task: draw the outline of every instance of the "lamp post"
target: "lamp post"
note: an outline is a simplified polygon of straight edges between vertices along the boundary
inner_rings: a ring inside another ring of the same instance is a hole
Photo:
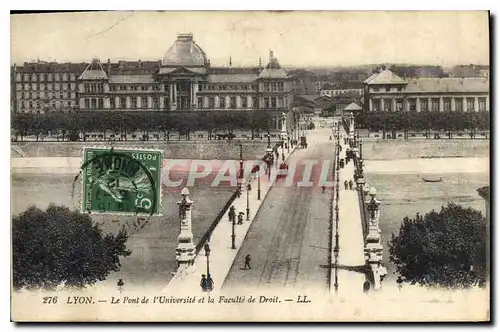
[[[250,187],[250,183],[248,183],[246,187],[247,191],[247,199],[246,216],[246,220],[249,221],[250,210],[249,205],[249,197]]]
[[[232,236],[231,234],[232,242],[231,249],[236,249],[235,242],[235,228],[236,218],[232,218]]]
[[[208,242],[207,241],[204,245],[205,254],[206,258],[206,265],[207,273],[207,277],[210,276],[210,272],[209,261],[210,252],[211,250]]]
[[[260,165],[257,165],[258,169],[257,167],[257,187],[258,185],[257,194],[257,198],[260,202],[261,198],[261,192],[260,175]]]
[[[242,189],[243,171],[243,162],[242,149],[242,145],[241,143],[239,144],[240,150],[240,168],[239,175],[238,180],[239,178],[238,184],[238,188],[239,192],[238,197],[241,195]]]

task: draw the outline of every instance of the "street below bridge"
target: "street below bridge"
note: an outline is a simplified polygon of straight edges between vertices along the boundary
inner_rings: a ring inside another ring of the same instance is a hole
[[[276,185],[271,189],[261,207],[230,269],[222,288],[229,289],[281,288],[299,290],[328,291],[331,259],[330,248],[331,235],[330,224],[331,203],[334,187],[327,186],[324,192],[318,180],[321,172],[327,172],[327,180],[333,182],[334,141],[329,139],[332,134],[332,128],[321,128],[307,132],[308,148],[295,150],[289,161],[289,165],[297,164],[293,183],[290,187],[284,184],[285,179],[278,179]],[[317,165],[311,171],[312,186],[298,186],[297,183],[307,171],[298,165],[309,159],[316,161]],[[243,269],[246,254],[251,254],[251,269]],[[322,167],[324,160],[330,161],[326,167]]]

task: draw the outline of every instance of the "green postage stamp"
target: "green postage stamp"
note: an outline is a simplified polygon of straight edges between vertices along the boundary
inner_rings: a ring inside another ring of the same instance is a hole
[[[146,149],[122,148],[86,147],[83,151],[82,178],[82,194],[81,207],[82,211],[92,213],[125,214],[161,215],[161,170],[163,158],[162,150]]]

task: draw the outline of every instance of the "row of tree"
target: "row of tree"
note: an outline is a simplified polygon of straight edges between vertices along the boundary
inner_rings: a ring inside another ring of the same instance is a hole
[[[118,134],[126,139],[126,134],[141,132],[148,136],[150,132],[163,133],[164,139],[169,140],[171,133],[176,132],[190,140],[190,134],[195,131],[207,131],[209,140],[215,132],[231,133],[239,129],[251,130],[253,136],[260,136],[260,132],[273,127],[271,115],[266,112],[255,111],[251,112],[226,113],[216,112],[114,112],[85,112],[36,114],[28,113],[14,113],[12,122],[13,132],[17,139],[30,135],[36,135],[37,139],[41,135],[56,135],[71,140],[77,140],[80,133],[84,136],[88,133],[101,133],[104,137],[110,132]]]
[[[382,131],[385,138],[385,132],[390,132],[403,131],[406,139],[409,132],[425,132],[428,138],[431,131],[444,131],[448,133],[449,138],[452,138],[454,132],[465,131],[469,131],[471,136],[474,137],[477,130],[489,130],[490,126],[490,113],[485,111],[480,112],[360,112],[356,117],[355,122],[358,127],[377,132]]]

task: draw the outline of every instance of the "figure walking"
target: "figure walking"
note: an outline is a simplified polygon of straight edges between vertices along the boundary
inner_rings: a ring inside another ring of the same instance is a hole
[[[243,223],[243,218],[244,212],[239,212],[238,216],[238,220],[237,224],[239,225],[242,225]]]
[[[352,190],[353,185],[353,181],[351,180],[349,180],[349,189]]]
[[[326,190],[325,186],[322,186],[322,193],[325,193],[325,188]]]
[[[117,282],[118,289],[120,293],[124,290],[123,289],[124,283],[122,279],[118,279],[120,280]]]
[[[346,179],[344,182],[345,190],[349,189],[348,188],[348,182]]]
[[[395,281],[397,282],[399,291],[401,291],[403,283],[403,281],[401,277],[402,276],[398,276],[397,280]]]
[[[251,258],[250,254],[247,254],[245,257],[245,262],[244,269],[246,270],[248,266],[248,269],[251,269],[250,262],[251,262]]]
[[[207,291],[207,285],[208,287],[206,275],[204,274],[202,274],[202,277],[200,282],[200,286],[204,292]]]

